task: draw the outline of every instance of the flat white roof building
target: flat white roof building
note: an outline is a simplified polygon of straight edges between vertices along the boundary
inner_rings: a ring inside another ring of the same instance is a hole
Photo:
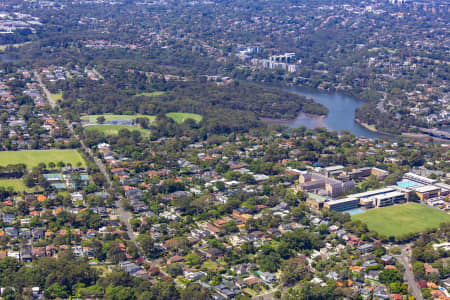
[[[441,189],[442,188],[432,185],[428,185],[424,186],[421,186],[414,189],[417,192],[422,193],[426,193],[436,191]]]
[[[414,181],[422,184],[426,184],[428,185],[437,183],[437,180],[430,179],[426,177],[422,176],[409,172],[407,173],[405,173],[403,177],[412,181]]]

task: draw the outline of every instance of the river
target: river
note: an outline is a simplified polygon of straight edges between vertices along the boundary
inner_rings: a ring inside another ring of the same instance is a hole
[[[329,111],[327,117],[320,117],[313,115],[303,113],[299,113],[297,117],[293,120],[271,120],[267,122],[273,124],[281,124],[296,128],[302,126],[309,128],[324,127],[336,131],[348,130],[349,131],[357,136],[369,138],[375,138],[384,137],[381,134],[368,130],[354,121],[354,114],[356,109],[364,103],[363,101],[338,93],[329,93],[313,89],[301,88],[287,88],[284,90],[310,98],[319,103],[327,107]]]
[[[15,62],[19,60],[14,58],[8,57],[8,56],[4,54],[0,54],[0,62],[6,62],[4,63]]]

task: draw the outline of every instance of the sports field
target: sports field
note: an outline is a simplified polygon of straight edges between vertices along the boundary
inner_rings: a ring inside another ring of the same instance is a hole
[[[166,114],[167,117],[173,119],[176,123],[180,124],[184,122],[185,120],[190,119],[191,119],[198,123],[199,122],[201,121],[203,117],[201,115],[192,113],[184,113],[176,112],[172,112]]]
[[[36,166],[42,162],[46,164],[52,162],[56,164],[61,161],[65,163],[65,164],[70,163],[75,167],[77,166],[79,162],[85,167],[85,163],[80,153],[76,150],[29,150],[25,151],[6,151],[0,152],[0,165],[5,166],[9,164],[24,164],[30,169]]]
[[[421,232],[427,229],[436,227],[445,222],[450,222],[450,216],[446,213],[424,205],[416,203],[407,203],[381,208],[371,209],[364,213],[358,214],[352,216],[352,220],[360,220],[364,223],[366,223],[369,229],[386,236],[399,236],[404,234]]]
[[[151,97],[164,95],[167,92],[161,91],[157,91],[153,92],[145,92],[134,95],[137,97],[140,96],[144,96]]]
[[[97,118],[101,116],[103,116],[104,117],[106,122],[110,121],[125,120],[133,120],[137,118],[148,118],[150,122],[154,121],[156,117],[151,115],[143,115],[139,114],[135,115],[121,115],[109,114],[105,114],[103,115],[96,115],[82,116],[81,119],[84,120],[89,120],[90,123],[97,123]]]
[[[127,115],[105,114],[102,115],[90,115],[81,117],[82,120],[89,120],[89,123],[93,123],[93,124],[97,123],[97,117],[103,116],[106,122],[120,120],[133,120],[137,118],[148,118],[151,123],[157,118],[153,115],[144,115],[140,114],[132,115]],[[190,113],[173,112],[165,114],[167,117],[172,119],[178,124],[182,123],[187,119],[192,119],[198,123],[202,120],[202,116],[198,114]]]
[[[0,45],[0,51],[4,51],[7,47],[11,47],[18,48],[25,45],[31,43],[29,42],[24,42],[26,43],[9,44],[4,45]]]
[[[129,125],[90,125],[85,127],[86,130],[93,130],[100,131],[106,134],[107,135],[117,135],[121,129],[127,129],[131,131],[136,130],[140,131],[143,136],[148,136],[150,132],[137,126]]]
[[[14,191],[19,192],[28,191],[33,189],[31,189],[27,188],[21,179],[7,179],[5,180],[0,180],[0,187],[6,187],[4,188],[12,187]]]

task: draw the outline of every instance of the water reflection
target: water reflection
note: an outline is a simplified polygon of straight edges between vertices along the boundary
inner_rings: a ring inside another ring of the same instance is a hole
[[[343,130],[347,130],[358,136],[369,138],[377,138],[383,135],[371,131],[363,127],[354,121],[354,114],[356,109],[364,103],[364,102],[348,96],[338,93],[327,93],[319,90],[299,88],[287,88],[286,90],[312,99],[317,102],[322,104],[327,107],[329,111],[327,117],[319,117],[309,114],[301,113],[293,120],[285,121],[277,120],[273,120],[268,123],[283,124],[295,128],[302,126],[306,126],[308,128],[325,127],[339,132]]]

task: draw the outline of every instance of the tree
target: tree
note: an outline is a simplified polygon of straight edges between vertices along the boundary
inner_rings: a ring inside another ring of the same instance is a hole
[[[424,263],[417,261],[413,264],[413,272],[416,279],[420,280],[425,278],[425,270]]]
[[[42,188],[47,189],[50,187],[50,183],[48,182],[44,176],[40,175],[38,178],[38,183]]]
[[[309,279],[310,275],[308,269],[308,264],[306,260],[301,258],[290,258],[284,265],[281,276],[281,283],[285,286],[290,286],[295,284],[299,282],[300,280]]]
[[[140,234],[136,239],[139,246],[143,252],[144,255],[148,258],[155,258],[157,253],[156,249],[155,248],[153,239],[148,235],[144,234]]]
[[[328,228],[326,224],[323,224],[319,225],[317,229],[320,234],[324,235],[328,233]]]
[[[96,117],[98,118],[96,119],[98,124],[103,124],[106,120],[104,116],[98,116],[100,117]]]
[[[395,269],[386,269],[381,272],[380,271],[379,277],[380,281],[386,284],[388,284],[396,282],[402,282],[403,277],[400,271]]]
[[[172,263],[174,264],[169,264],[167,267],[167,273],[171,276],[175,278],[177,276],[183,274],[183,272],[182,268],[180,264]]]
[[[412,166],[418,166],[423,165],[423,164],[425,161],[424,157],[421,153],[417,152],[413,152],[408,158],[408,163]]]
[[[28,174],[24,176],[23,181],[25,185],[29,188],[33,187],[35,184],[35,182],[32,176],[30,175],[32,174]]]
[[[408,287],[406,283],[404,281],[403,283],[398,281],[390,284],[389,287],[391,293],[403,294],[407,294],[408,292]]]
[[[224,229],[226,233],[238,232],[239,231],[236,223],[234,220],[228,222],[224,225]]]
[[[152,296],[149,298],[141,298],[144,299],[179,299],[180,297],[178,290],[177,290],[173,281],[170,281],[166,282],[158,282],[154,285],[151,288],[151,292]]]
[[[9,257],[7,257],[1,260],[0,261],[0,285],[3,286],[9,286],[14,280],[14,276],[21,266],[21,264],[13,258]]]
[[[2,298],[5,300],[12,300],[16,299],[17,294],[15,290],[12,288],[8,287],[3,289]]]
[[[66,287],[61,285],[57,283],[54,283],[46,289],[44,293],[45,297],[49,299],[62,298],[67,298],[69,295],[67,290]]]
[[[124,252],[119,245],[120,244],[114,243],[108,251],[107,253],[107,257],[115,264],[125,260],[126,258],[126,256]]]
[[[272,251],[270,251],[263,254],[258,258],[257,262],[260,266],[262,271],[271,272],[273,273],[277,271],[281,263],[281,258],[279,253]]]
[[[190,299],[205,300],[210,299],[210,291],[196,283],[191,283],[193,284],[189,284],[186,288],[182,290],[181,295],[181,300],[192,300]]]
[[[215,169],[217,173],[222,174],[226,173],[229,169],[229,166],[223,163],[219,163],[217,164]]]
[[[220,191],[224,191],[226,187],[225,186],[224,182],[220,181],[218,181],[215,183],[215,187]]]
[[[193,266],[199,265],[201,262],[201,257],[194,253],[189,253],[185,258],[185,260],[186,264],[192,267]]]
[[[116,286],[108,286],[104,297],[105,299],[122,300],[134,299],[134,292],[132,287]]]

